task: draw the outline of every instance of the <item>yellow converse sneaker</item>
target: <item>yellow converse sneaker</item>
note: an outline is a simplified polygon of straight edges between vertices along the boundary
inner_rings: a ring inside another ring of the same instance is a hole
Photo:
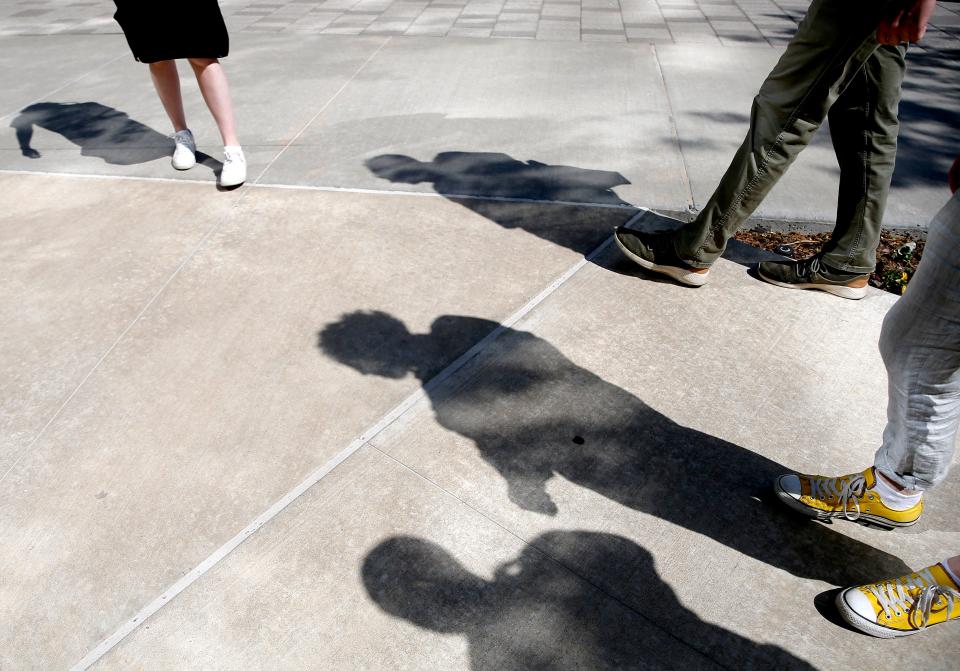
[[[941,565],[937,564],[915,573],[878,583],[845,589],[837,597],[836,603],[841,616],[854,627],[873,636],[884,638],[902,637],[916,633],[931,625],[960,619],[960,588],[950,577]]]
[[[895,510],[888,507],[874,489],[876,482],[874,470],[872,466],[863,472],[833,478],[817,475],[789,474],[780,476],[773,485],[778,496],[786,505],[803,514],[822,520],[839,517],[865,525],[888,530],[915,525],[923,511],[923,499],[919,500],[915,505],[905,510]]]

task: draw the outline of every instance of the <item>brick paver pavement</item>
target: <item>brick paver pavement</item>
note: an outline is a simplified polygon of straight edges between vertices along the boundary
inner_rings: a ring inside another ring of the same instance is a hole
[[[589,41],[607,41],[660,43],[767,44],[777,46],[787,43],[810,0],[224,0],[220,3],[232,32],[252,31],[335,34],[401,35]],[[120,30],[112,18],[113,4],[107,1],[11,0],[0,2],[0,35],[68,33],[112,33]],[[937,49],[960,49],[960,4],[940,4],[922,46]]]

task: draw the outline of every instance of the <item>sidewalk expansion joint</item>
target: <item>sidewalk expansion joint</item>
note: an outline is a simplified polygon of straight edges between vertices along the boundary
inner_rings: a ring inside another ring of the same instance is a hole
[[[258,184],[264,176],[276,162],[306,131],[327,109],[370,63],[390,41],[392,37],[387,37],[378,47],[349,78],[303,126],[278,153],[274,156],[253,181],[254,185]]]
[[[695,207],[694,198],[686,160],[676,121],[676,117],[665,78],[656,44],[651,44],[650,46],[664,99],[667,106],[672,138],[681,162],[683,185],[687,193],[687,210]]]
[[[470,510],[491,523],[529,548],[538,553],[559,568],[592,587],[605,596],[640,618],[682,646],[694,652],[722,669],[734,670],[730,667],[724,665],[691,642],[680,637],[671,630],[663,627],[660,623],[644,614],[641,610],[595,582],[587,575],[568,565],[545,550],[533,544],[527,539],[507,527],[452,492],[410,466],[371,443],[367,446],[425,482],[430,486],[439,490]]]
[[[626,203],[620,204],[501,196],[466,194],[442,194],[435,192],[412,191],[355,187],[345,187],[267,183],[248,183],[241,188],[245,191],[255,189],[277,189],[365,195],[431,198],[455,201],[459,200],[583,207],[597,209],[620,210],[655,209],[670,211],[676,211],[677,207],[669,205],[652,205],[642,208]],[[207,180],[183,178],[116,175],[104,175],[88,173],[67,173],[0,168],[0,175],[26,175],[46,177],[131,181],[160,182],[173,184],[212,185],[211,181]]]
[[[4,482],[7,477],[45,434],[52,424],[57,420],[74,398],[109,356],[116,349],[126,336],[156,302],[181,272],[199,252],[214,233],[230,218],[230,214],[236,210],[246,197],[248,192],[243,192],[223,216],[204,232],[197,244],[186,255],[167,278],[101,355],[59,406],[50,418],[27,445],[21,449],[20,453],[7,470],[0,477],[0,483]]]
[[[448,379],[484,351],[496,340],[550,297],[583,268],[608,249],[612,241],[610,237],[558,277],[524,305],[504,320],[492,331],[354,439],[340,452],[316,470],[210,555],[122,624],[116,631],[97,645],[72,667],[72,671],[86,671],[146,621],[223,560],[246,540],[388,427],[409,411],[431,391]],[[627,224],[642,216],[648,210],[640,210]],[[204,236],[204,242],[213,231]]]

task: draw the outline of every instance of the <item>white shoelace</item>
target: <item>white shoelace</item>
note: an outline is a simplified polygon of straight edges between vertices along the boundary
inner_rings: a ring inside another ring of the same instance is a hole
[[[863,496],[866,489],[866,480],[862,473],[849,476],[844,476],[840,478],[826,478],[814,476],[810,477],[811,485],[811,497],[822,500],[826,497],[836,498],[840,500],[844,517],[850,521],[856,521],[860,516],[859,497]],[[854,505],[854,510],[850,511],[847,506],[851,501]],[[850,478],[841,484],[840,483],[846,477]]]
[[[948,616],[952,611],[955,603],[960,603],[960,593],[947,586],[937,583],[929,568],[916,573],[916,579],[910,579],[902,582],[898,580],[865,587],[877,600],[887,618],[908,613],[910,623],[920,629],[927,627],[933,606],[942,598],[944,600]],[[916,597],[911,597],[906,590],[920,588]]]
[[[235,163],[241,163],[245,162],[245,160],[242,150],[225,149],[224,154],[224,164]]]

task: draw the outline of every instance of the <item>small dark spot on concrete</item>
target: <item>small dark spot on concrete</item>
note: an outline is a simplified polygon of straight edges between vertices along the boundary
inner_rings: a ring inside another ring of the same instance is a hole
[[[574,443],[578,445],[582,445],[585,443],[585,439],[581,436],[577,435],[579,436],[574,436],[573,441]]]
[[[100,491],[95,497],[96,499],[101,500],[107,497],[108,493],[105,491]]]

